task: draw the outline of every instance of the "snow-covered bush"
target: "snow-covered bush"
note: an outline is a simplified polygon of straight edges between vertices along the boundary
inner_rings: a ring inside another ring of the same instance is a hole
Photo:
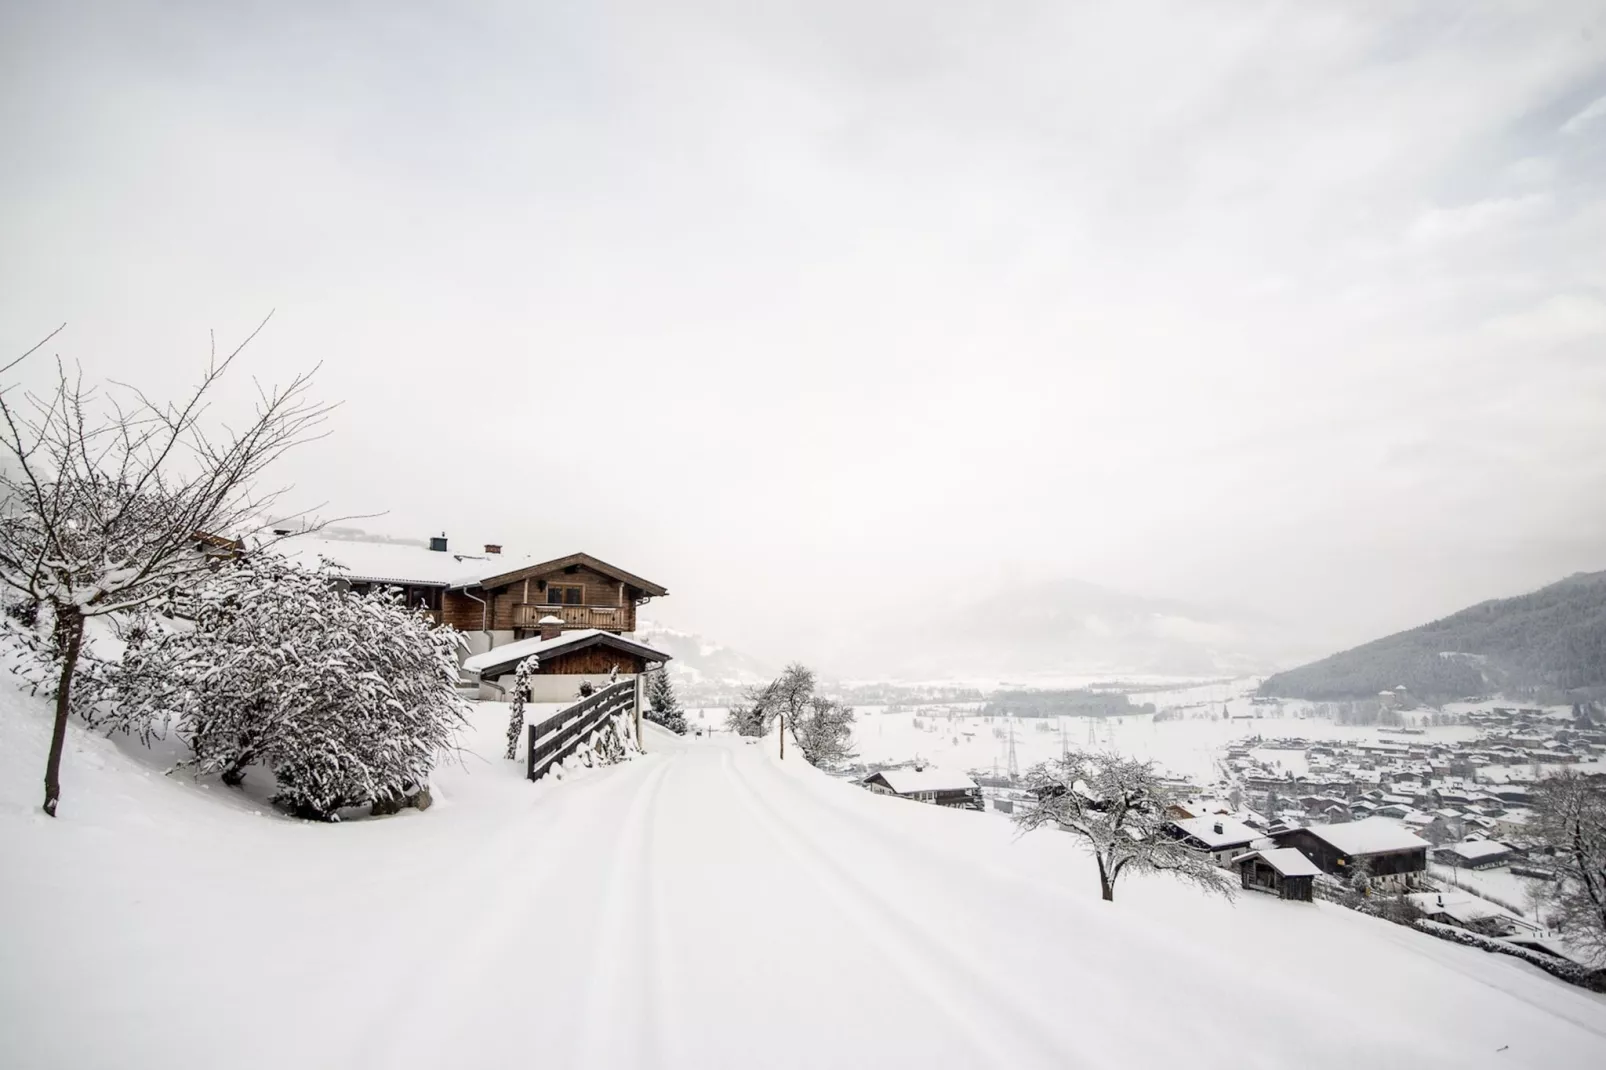
[[[666,670],[660,668],[649,676],[647,692],[649,707],[645,714],[646,718],[680,735],[686,734],[688,726],[673,685]]]
[[[279,789],[274,802],[298,816],[331,820],[340,808],[396,798],[424,783],[463,720],[464,706],[456,691],[458,634],[409,609],[392,592],[350,593],[331,573],[296,569],[279,559],[264,557],[224,566],[200,587],[194,629],[180,632],[151,631],[129,646],[98,697],[113,709],[109,727],[148,733],[168,724],[193,750],[187,764],[237,786],[253,763],[272,769]]]
[[[515,684],[506,739],[506,759],[517,760],[519,739],[524,727],[524,709],[530,693],[529,677],[539,668],[539,657],[533,654],[520,661],[515,671]]]

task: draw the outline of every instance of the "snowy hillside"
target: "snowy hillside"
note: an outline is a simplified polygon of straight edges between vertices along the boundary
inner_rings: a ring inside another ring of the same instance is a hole
[[[480,706],[466,764],[439,774],[440,803],[428,812],[331,826],[288,821],[223,788],[160,775],[113,742],[72,731],[61,819],[38,814],[36,775],[47,732],[39,703],[0,692],[0,964],[0,1065],[32,1068],[341,1067],[533,1065],[576,1067],[822,1067],[852,1059],[876,1066],[1298,1066],[1411,1065],[1592,1067],[1606,1064],[1606,1003],[1509,959],[1433,940],[1339,908],[1247,894],[1231,905],[1159,879],[1127,882],[1116,904],[1101,903],[1089,862],[1070,837],[1048,832],[1021,838],[997,815],[952,812],[876,796],[731,738],[680,740],[652,731],[645,759],[531,786],[498,753],[505,706]],[[1321,1041],[1342,1021],[1342,1045]]]

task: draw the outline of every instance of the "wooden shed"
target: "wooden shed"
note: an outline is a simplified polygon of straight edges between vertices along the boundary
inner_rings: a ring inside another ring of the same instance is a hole
[[[1248,852],[1235,859],[1244,889],[1262,891],[1288,900],[1311,901],[1313,880],[1322,871],[1298,850],[1290,847]]]

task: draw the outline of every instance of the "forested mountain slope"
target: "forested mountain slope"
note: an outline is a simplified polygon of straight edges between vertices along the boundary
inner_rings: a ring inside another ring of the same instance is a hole
[[[1264,695],[1331,701],[1369,696],[1403,684],[1419,699],[1440,700],[1493,691],[1541,687],[1570,689],[1606,687],[1606,572],[1581,573],[1522,596],[1484,602],[1423,626],[1383,638],[1268,678],[1260,689]]]

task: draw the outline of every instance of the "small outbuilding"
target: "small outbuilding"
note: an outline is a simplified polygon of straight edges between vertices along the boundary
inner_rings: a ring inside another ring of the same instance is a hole
[[[1310,902],[1313,896],[1312,887],[1314,878],[1322,871],[1296,848],[1285,847],[1248,852],[1233,860],[1240,872],[1242,888],[1274,894],[1283,899]]]
[[[1500,842],[1481,839],[1455,843],[1434,849],[1433,854],[1435,861],[1458,868],[1483,869],[1509,863],[1514,855],[1511,848]]]

